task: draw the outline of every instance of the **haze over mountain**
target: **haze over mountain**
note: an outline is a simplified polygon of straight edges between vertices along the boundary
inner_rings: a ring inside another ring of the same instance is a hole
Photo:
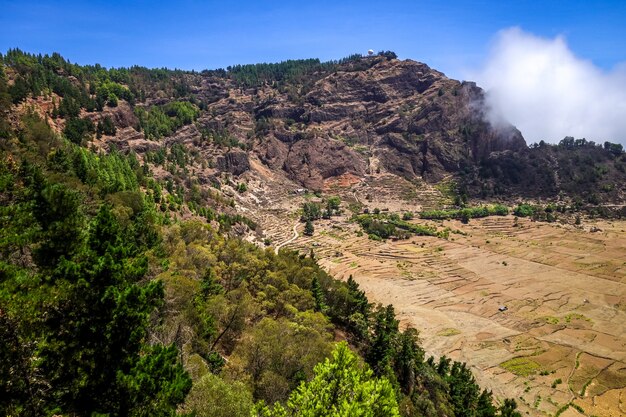
[[[529,143],[543,140],[553,143],[566,136],[582,137],[600,142],[606,140],[626,144],[626,63],[619,63],[609,70],[605,70],[575,55],[568,46],[564,35],[549,39],[536,36],[519,28],[512,28],[501,31],[496,37],[491,52],[482,69],[476,72],[470,72],[469,77],[478,81],[487,91],[487,102],[491,108],[490,120],[497,124],[502,119],[515,123]]]

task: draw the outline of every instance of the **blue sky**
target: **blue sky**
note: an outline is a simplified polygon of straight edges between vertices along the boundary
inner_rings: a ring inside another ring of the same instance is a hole
[[[497,32],[515,25],[534,35],[551,38],[564,34],[571,51],[606,71],[626,59],[626,1],[454,1],[325,1],[293,2],[271,1],[135,1],[131,2],[113,1],[10,1],[0,0],[0,52],[12,47],[39,53],[59,52],[71,61],[83,64],[98,63],[107,66],[129,66],[135,64],[146,66],[191,69],[217,68],[239,63],[270,62],[296,58],[318,57],[323,60],[336,59],[371,48],[375,50],[394,50],[400,57],[423,61],[451,76],[462,77],[467,68],[476,68],[485,58]]]

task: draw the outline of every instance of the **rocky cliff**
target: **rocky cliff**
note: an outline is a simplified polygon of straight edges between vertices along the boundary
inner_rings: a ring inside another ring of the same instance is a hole
[[[496,196],[556,197],[560,194],[596,194],[592,201],[621,201],[625,194],[626,158],[620,145],[601,145],[571,138],[558,147],[527,147],[521,133],[512,125],[491,126],[484,116],[484,91],[474,83],[452,80],[425,64],[410,60],[398,60],[392,52],[369,57],[353,56],[335,63],[306,60],[238,66],[222,70],[195,72],[154,70],[138,67],[101,72],[97,67],[80,67],[58,58],[26,56],[14,51],[6,58],[5,71],[13,105],[7,117],[17,127],[20,115],[35,110],[57,133],[66,133],[67,120],[74,119],[74,130],[86,121],[95,127],[85,133],[81,145],[107,150],[112,144],[125,151],[132,150],[141,156],[159,180],[173,180],[188,190],[193,183],[217,185],[254,170],[250,178],[278,178],[292,188],[323,190],[335,185],[348,186],[379,176],[394,176],[406,184],[431,183],[452,177],[469,196],[491,197]],[[96,133],[94,128],[105,122],[116,127]],[[39,76],[46,73],[46,83]]]
[[[526,145],[519,131],[512,126],[496,129],[484,121],[482,111],[483,91],[473,83],[453,80],[421,63],[413,61],[371,57],[337,66],[334,70],[316,75],[316,81],[307,85],[277,86],[268,84],[253,88],[239,88],[228,83],[212,83],[210,88],[218,91],[212,95],[224,97],[207,106],[208,117],[201,118],[200,122],[211,128],[227,128],[230,133],[248,144],[264,163],[274,169],[282,169],[293,179],[310,188],[322,188],[325,180],[345,174],[360,176],[368,173],[386,171],[409,179],[420,177],[434,182],[448,174],[457,172],[465,165],[479,162],[495,151],[523,149]]]

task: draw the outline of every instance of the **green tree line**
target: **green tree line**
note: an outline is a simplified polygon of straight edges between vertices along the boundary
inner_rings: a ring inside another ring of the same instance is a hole
[[[201,416],[298,415],[377,416],[514,416],[515,403],[509,400],[497,407],[490,393],[480,389],[465,365],[445,359],[426,358],[415,329],[401,329],[392,306],[373,305],[352,277],[345,282],[335,280],[318,265],[315,257],[285,250],[277,254],[225,233],[231,225],[248,221],[242,215],[214,210],[209,214],[222,225],[217,230],[207,223],[208,217],[178,220],[159,210],[163,192],[184,202],[187,197],[181,184],[170,182],[160,185],[133,153],[124,154],[114,148],[97,152],[80,146],[69,131],[59,136],[35,112],[25,112],[15,129],[4,120],[6,139],[0,145],[0,413],[11,415],[171,416],[180,411]],[[59,65],[54,71],[73,71],[74,77],[102,77],[100,69],[76,67],[56,57],[52,60],[15,52],[10,57],[11,68]],[[186,101],[159,109],[168,119],[193,120],[195,107]],[[187,163],[182,148],[160,155],[178,165]],[[7,77],[0,82],[0,106],[10,106]],[[129,83],[124,71],[106,71],[109,82]],[[327,198],[325,210],[333,215],[341,208],[339,199]],[[157,70],[149,75],[151,82],[159,82],[161,75]]]

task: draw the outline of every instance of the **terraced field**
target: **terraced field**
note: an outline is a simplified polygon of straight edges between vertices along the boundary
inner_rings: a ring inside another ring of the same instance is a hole
[[[554,415],[560,410],[562,416],[626,416],[626,222],[603,222],[584,224],[582,228],[533,222],[508,216],[472,220],[468,226],[455,221],[432,224],[453,229],[448,240],[431,237],[416,237],[402,241],[375,242],[358,233],[358,227],[345,218],[316,222],[316,234],[310,238],[300,236],[286,246],[308,251],[312,248],[323,265],[334,275],[344,279],[352,274],[373,301],[393,305],[404,323],[420,330],[424,346],[430,355],[446,355],[471,364],[480,383],[492,389],[497,397],[515,397],[523,410],[530,415]],[[293,222],[283,227],[285,239],[292,234]],[[599,228],[598,232],[590,232],[591,226]]]

